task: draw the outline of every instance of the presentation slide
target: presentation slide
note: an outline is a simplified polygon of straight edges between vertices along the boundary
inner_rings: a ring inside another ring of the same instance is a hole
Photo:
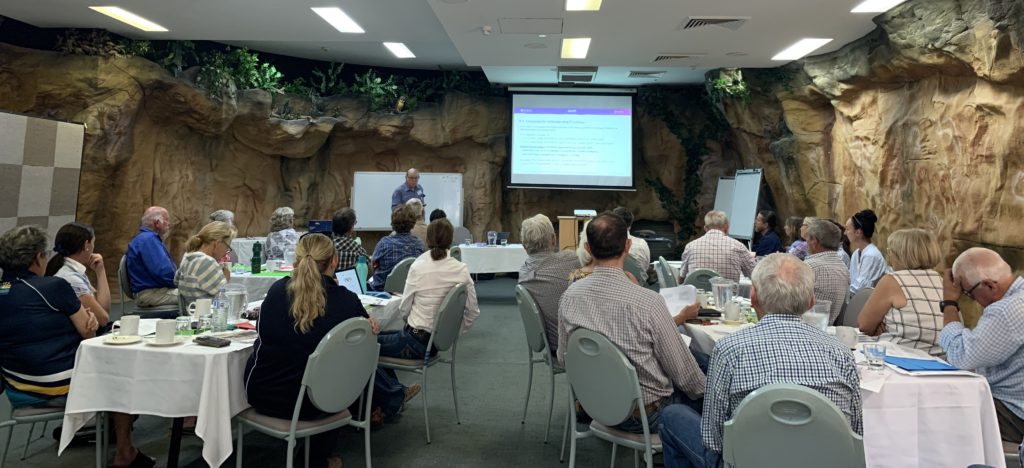
[[[556,94],[513,94],[513,102],[510,186],[526,187],[633,189],[633,97],[628,95]]]

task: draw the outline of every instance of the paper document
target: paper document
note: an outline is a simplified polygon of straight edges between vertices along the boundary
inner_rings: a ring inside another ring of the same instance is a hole
[[[682,309],[697,302],[696,288],[691,285],[682,285],[677,287],[663,288],[658,291],[665,301],[670,315],[674,316],[679,313]]]
[[[383,305],[388,303],[392,300],[391,298],[385,299],[372,296],[364,295],[360,294],[358,296],[362,304],[367,305],[371,305],[376,306]]]

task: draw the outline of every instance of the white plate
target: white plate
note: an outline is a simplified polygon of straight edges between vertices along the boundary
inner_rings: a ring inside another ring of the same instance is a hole
[[[128,345],[137,343],[142,341],[142,337],[137,335],[121,336],[123,335],[110,335],[105,338],[103,342],[106,344],[115,345]]]
[[[155,337],[148,337],[144,340],[146,345],[162,347],[172,346],[184,343],[188,340],[189,337],[183,336],[175,336],[175,338],[173,341],[164,343],[165,342],[157,342]]]

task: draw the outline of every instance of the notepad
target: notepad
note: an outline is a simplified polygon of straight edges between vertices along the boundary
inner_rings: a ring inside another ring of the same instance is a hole
[[[900,357],[886,356],[886,363],[891,364],[907,371],[956,371],[959,370],[955,367],[937,360],[924,359],[902,358]]]

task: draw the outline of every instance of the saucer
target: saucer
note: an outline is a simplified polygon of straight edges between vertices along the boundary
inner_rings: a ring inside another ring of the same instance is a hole
[[[722,324],[726,325],[735,326],[741,325],[747,322],[743,320],[724,320],[723,319]]]
[[[105,338],[103,342],[106,344],[115,345],[128,345],[137,343],[142,341],[142,337],[137,335],[110,335]]]
[[[176,335],[173,341],[167,342],[160,342],[156,341],[155,337],[148,337],[144,340],[146,345],[162,347],[178,345],[183,343],[187,341],[189,337]]]

